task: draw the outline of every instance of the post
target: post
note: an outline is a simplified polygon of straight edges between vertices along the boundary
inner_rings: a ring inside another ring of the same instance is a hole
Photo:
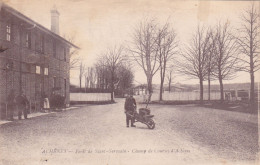
[[[7,87],[8,89],[7,83],[7,67],[6,68],[5,70],[6,74],[6,79],[5,77],[6,83],[5,81],[6,85],[6,117],[5,118],[7,119],[8,108],[7,110],[8,107],[7,104],[8,99],[7,101],[8,91]],[[6,60],[6,65],[7,65],[7,61]]]

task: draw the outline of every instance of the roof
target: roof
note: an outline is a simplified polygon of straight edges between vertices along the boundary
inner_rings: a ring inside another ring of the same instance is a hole
[[[34,21],[28,17],[16,10],[9,6],[4,3],[3,2],[2,6],[5,10],[9,12],[15,16],[23,20],[37,28],[51,35],[57,39],[60,40],[73,47],[79,49],[79,47],[70,42],[64,38],[53,32],[47,28]]]

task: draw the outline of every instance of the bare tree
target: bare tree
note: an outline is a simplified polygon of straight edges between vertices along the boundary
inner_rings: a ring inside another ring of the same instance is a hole
[[[241,18],[242,22],[242,25],[238,32],[238,34],[240,34],[237,38],[238,43],[240,47],[240,52],[242,56],[238,59],[244,63],[243,67],[240,68],[241,70],[249,73],[250,75],[250,79],[251,83],[250,88],[250,104],[253,108],[255,104],[255,78],[254,74],[260,69],[260,59],[259,55],[260,49],[260,23],[257,21],[260,21],[259,11],[255,5],[255,3],[252,3],[252,4],[248,9],[244,11]]]
[[[95,69],[97,68],[89,67],[88,67],[84,75],[85,77],[85,85],[86,83],[85,87],[88,88],[94,88],[96,83],[97,75]]]
[[[174,56],[177,52],[176,49],[178,45],[178,43],[176,40],[176,34],[174,30],[171,30],[168,23],[166,23],[163,27],[158,29],[157,39],[156,41],[156,45],[158,52],[158,59],[160,71],[160,91],[159,100],[162,101],[163,86],[164,84],[165,76],[167,65],[168,64],[172,61]]]
[[[131,68],[131,66],[125,64],[121,64],[123,65],[120,65],[117,71],[117,76],[119,79],[118,89],[121,94],[123,94],[131,88],[133,84],[134,78],[134,74]]]
[[[89,73],[90,81],[90,86],[91,88],[95,88],[96,87],[97,75],[95,70],[96,69],[91,67],[90,70],[90,75]]]
[[[174,66],[173,65],[169,65],[171,66],[167,68],[167,71],[166,76],[168,84],[169,92],[170,94],[171,90],[171,86],[173,78]]]
[[[70,52],[69,53],[70,66],[70,70],[73,69],[78,69],[80,65],[79,49],[80,48],[71,48]],[[68,36],[64,34],[63,37],[67,39],[70,42],[74,44],[75,42],[75,36],[71,35],[73,36]]]
[[[212,74],[217,78],[218,78],[220,85],[220,93],[221,97],[220,100],[223,101],[224,99],[224,95],[223,80],[233,79],[237,71],[236,64],[238,60],[237,55],[237,50],[238,48],[234,38],[231,32],[230,24],[227,22],[223,24],[219,23],[217,26],[216,31],[217,38],[216,36],[216,52],[215,56],[216,60],[216,71]]]
[[[214,71],[215,71],[216,67],[216,55],[215,57],[216,51],[216,44],[217,36],[215,32],[210,28],[209,31],[209,42],[208,40],[209,47],[207,55],[207,72],[208,88],[208,100],[210,100],[211,90],[211,82],[212,78],[214,81],[214,77],[211,76]]]
[[[82,62],[82,60],[79,67],[79,79],[80,85],[80,89],[81,91],[82,83],[82,79],[85,73],[86,69],[85,63],[84,65]]]
[[[117,70],[120,65],[124,59],[123,54],[123,47],[121,46],[117,47],[117,46],[114,47],[109,49],[104,58],[105,58],[106,66],[109,73],[109,84],[111,91],[111,101],[114,101],[114,98],[115,84],[117,84],[119,80],[116,75]]]
[[[77,55],[78,55],[78,50],[74,49],[70,51],[70,70],[73,69],[77,69],[79,67],[80,59]]]
[[[89,83],[90,85],[90,82],[87,72],[84,74],[85,80],[85,93],[88,87],[89,88],[90,87]]]
[[[208,57],[207,55],[210,48],[209,39],[210,41],[210,32],[209,30],[205,30],[205,28],[198,26],[196,33],[192,37],[190,45],[187,45],[187,47],[182,54],[182,60],[177,62],[178,70],[178,72],[183,73],[187,75],[192,78],[199,78],[200,90],[200,103],[204,102],[203,101],[203,81],[204,81],[207,74]]]
[[[97,87],[102,89],[106,89],[107,85],[106,86],[107,81],[106,80],[107,76],[106,72],[107,74],[107,69],[105,65],[106,65],[105,59],[104,59],[102,55],[101,58],[100,56],[95,64],[97,79]]]
[[[143,70],[146,76],[147,80],[148,91],[150,96],[149,97],[149,101],[150,99],[153,91],[152,84],[153,77],[155,74],[159,69],[158,63],[157,60],[158,54],[158,50],[156,45],[157,37],[157,26],[154,20],[143,20],[145,21],[141,21],[139,25],[135,28],[132,39],[131,48],[130,46],[129,50],[133,58],[137,63]]]

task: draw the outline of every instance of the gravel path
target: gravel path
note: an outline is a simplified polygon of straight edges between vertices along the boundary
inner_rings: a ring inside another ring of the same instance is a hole
[[[90,105],[69,111],[18,121],[0,126],[0,151],[1,159],[0,164],[6,165],[11,164],[27,165],[48,164],[46,165],[67,164],[87,164],[94,165],[98,164],[119,165],[137,164],[148,165],[161,164],[159,165],[186,164],[227,164],[244,163],[257,164],[254,162],[257,149],[257,118],[246,114],[229,112],[191,106],[169,106],[151,105],[152,112],[155,116],[156,126],[155,130],[150,130],[144,125],[136,122],[137,128],[125,128],[125,116],[123,112],[123,99],[117,99],[118,103],[109,105]]]

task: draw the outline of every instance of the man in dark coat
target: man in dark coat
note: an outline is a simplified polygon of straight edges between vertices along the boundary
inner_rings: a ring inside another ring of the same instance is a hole
[[[129,126],[129,122],[131,119],[131,127],[137,127],[134,124],[134,119],[135,121],[134,117],[129,116],[132,115],[133,115],[136,109],[136,102],[132,95],[130,95],[130,96],[126,98],[124,108],[125,108],[126,118],[126,124],[128,128]]]
[[[7,97],[7,103],[8,115],[9,119],[7,119],[13,121],[14,119],[13,118],[13,114],[15,106],[15,97],[14,90],[12,89]]]
[[[27,119],[27,107],[29,106],[29,102],[24,93],[23,92],[22,90],[21,94],[16,97],[16,99],[15,99],[18,111],[18,117],[20,121],[22,114],[23,113],[25,119]]]

